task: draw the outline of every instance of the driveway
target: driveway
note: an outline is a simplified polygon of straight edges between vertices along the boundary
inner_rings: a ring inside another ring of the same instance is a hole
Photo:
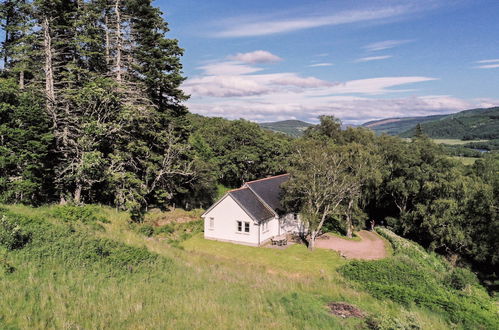
[[[357,241],[344,239],[331,235],[326,234],[322,237],[316,240],[316,247],[321,248],[334,250],[340,252],[341,255],[349,259],[359,259],[370,260],[381,259],[387,256],[387,254],[384,241],[377,233],[364,230],[356,233],[361,239],[361,241]]]

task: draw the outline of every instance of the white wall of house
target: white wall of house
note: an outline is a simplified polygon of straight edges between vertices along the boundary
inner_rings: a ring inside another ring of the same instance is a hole
[[[208,212],[204,214],[204,237],[208,239],[212,239],[231,242],[235,242],[250,245],[258,245],[259,226],[255,222],[234,200],[230,195],[226,195],[219,203]],[[238,231],[238,226],[237,221],[242,221],[242,231]],[[245,227],[246,223],[249,223],[249,233],[245,232]]]
[[[273,237],[279,235],[279,221],[278,217],[274,217],[265,222],[260,223],[261,235],[260,240],[262,244],[263,243]]]
[[[281,234],[286,233],[303,233],[307,230],[303,224],[300,220],[300,216],[301,215],[297,214],[290,213],[285,215],[280,218],[281,232]]]

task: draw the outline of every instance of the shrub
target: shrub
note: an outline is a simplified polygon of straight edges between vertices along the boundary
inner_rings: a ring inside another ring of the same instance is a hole
[[[377,316],[371,315],[366,318],[366,323],[369,329],[378,330],[393,330],[397,329],[404,330],[417,330],[421,329],[421,327],[415,316],[411,313],[407,312],[403,312],[400,317],[395,317],[383,315],[384,316]]]
[[[138,232],[143,235],[149,237],[153,236],[155,232],[154,228],[150,225],[143,225],[138,228]]]
[[[14,267],[7,261],[5,256],[0,255],[0,274],[4,273],[5,274],[9,274],[14,272],[15,271],[15,267]]]
[[[90,223],[98,221],[104,223],[109,223],[109,221],[104,217],[97,215],[98,211],[94,206],[88,205],[80,206],[72,205],[56,206],[52,213],[53,216],[66,222],[75,222]]]
[[[454,268],[450,274],[448,275],[447,282],[449,286],[457,290],[462,290],[469,286],[473,286],[478,284],[478,280],[475,274],[468,270],[464,268]]]
[[[0,219],[0,246],[3,246],[9,250],[19,249],[25,246],[30,240],[31,234],[22,230],[19,224],[12,220],[9,220],[4,214]]]

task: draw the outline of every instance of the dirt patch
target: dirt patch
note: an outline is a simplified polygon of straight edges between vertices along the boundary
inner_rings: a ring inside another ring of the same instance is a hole
[[[351,259],[357,259],[372,260],[384,258],[387,254],[384,241],[378,234],[364,230],[357,233],[357,234],[362,240],[358,241],[349,240],[334,236],[326,235],[322,235],[328,237],[316,241],[316,247],[320,248],[331,249],[339,252],[341,256]]]
[[[363,318],[366,316],[365,315],[361,310],[354,306],[346,303],[336,302],[332,302],[328,304],[328,308],[329,308],[331,314],[345,318],[348,317]]]

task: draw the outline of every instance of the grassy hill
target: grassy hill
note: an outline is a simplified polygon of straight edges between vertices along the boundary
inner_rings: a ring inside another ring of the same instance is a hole
[[[442,259],[426,252],[415,244],[400,238],[387,230],[381,232],[394,246],[393,256],[379,261],[348,261],[331,251],[318,249],[312,253],[302,245],[295,245],[284,250],[251,247],[205,240],[202,236],[198,211],[166,213],[156,212],[147,216],[144,224],[130,224],[128,215],[110,208],[97,206],[69,207],[54,206],[37,208],[13,205],[3,207],[0,216],[0,329],[33,328],[87,328],[126,329],[131,328],[204,329],[208,328],[339,329],[431,329],[466,328],[495,329],[498,325],[496,307],[472,274],[462,269],[455,269]],[[362,318],[346,318],[333,315],[329,307],[339,302],[349,304],[362,311]]]
[[[468,140],[493,139],[499,139],[499,107],[493,107],[495,108],[477,109],[468,110],[453,114],[434,120],[421,123],[421,126],[424,133],[433,138],[461,139]],[[414,127],[400,134],[402,137],[410,137],[414,135],[415,127]]]
[[[414,127],[419,123],[422,123],[439,119],[445,117],[445,115],[435,115],[433,116],[412,117],[398,118],[389,118],[373,121],[367,122],[361,125],[361,126],[370,128],[379,134],[385,133],[391,135],[398,135]]]
[[[410,137],[414,136],[416,124],[421,124],[424,133],[433,138],[444,139],[486,140],[495,139],[499,139],[499,107],[476,109],[467,110],[452,114],[420,117],[394,118],[390,118],[363,123],[362,126],[370,128],[378,133],[386,133],[392,135],[399,135],[403,137]]]
[[[302,135],[306,128],[313,125],[309,123],[298,120],[286,120],[282,121],[263,123],[258,124],[263,128],[274,131],[284,133],[293,137],[298,137]]]

